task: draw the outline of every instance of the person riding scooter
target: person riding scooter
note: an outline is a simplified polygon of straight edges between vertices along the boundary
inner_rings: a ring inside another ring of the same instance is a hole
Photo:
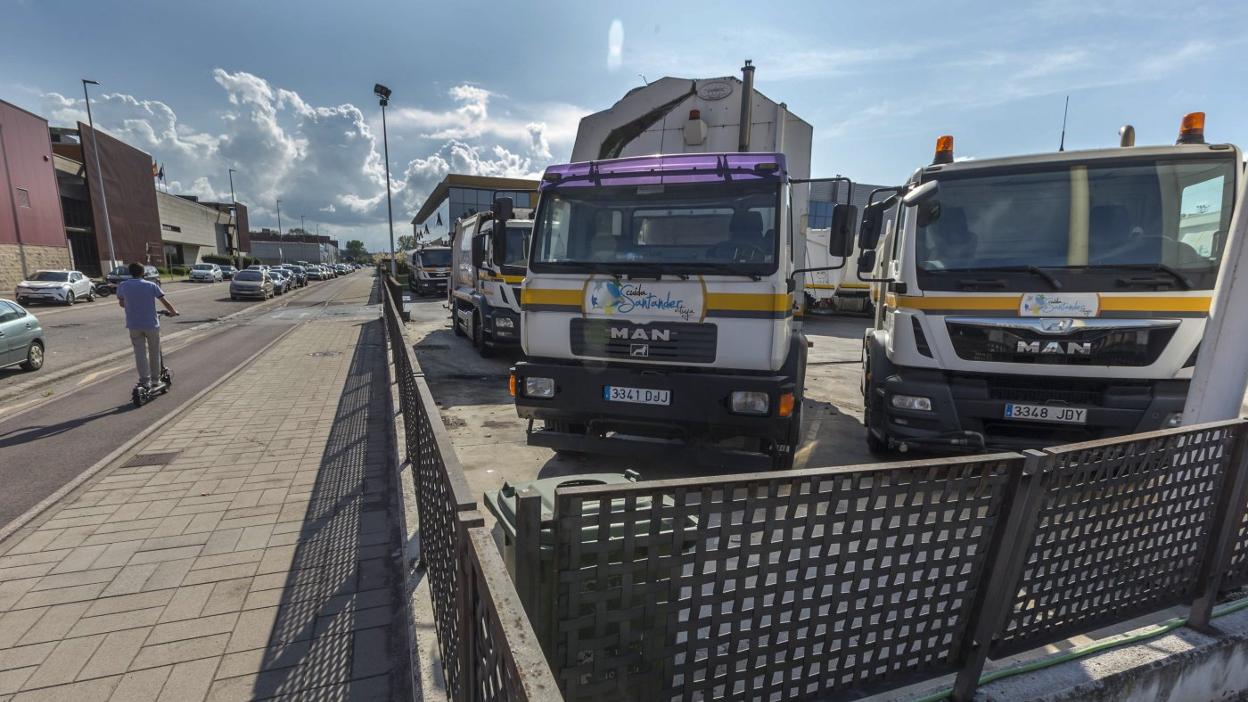
[[[160,346],[159,320],[155,304],[158,299],[170,316],[177,316],[177,311],[168,300],[159,285],[143,278],[144,266],[139,263],[132,263],[128,265],[131,278],[123,281],[117,287],[118,304],[125,310],[126,326],[130,334],[140,386],[147,388],[152,387],[152,374],[161,374],[162,362]]]

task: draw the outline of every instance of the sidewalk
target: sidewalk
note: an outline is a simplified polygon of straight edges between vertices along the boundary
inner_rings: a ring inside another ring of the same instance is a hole
[[[387,468],[390,415],[382,329],[377,305],[367,305],[373,277],[360,274],[347,291],[142,445],[130,459],[104,471],[0,546],[0,700],[239,700],[283,696],[320,700],[385,699],[407,695],[410,677],[398,563],[399,538],[391,510],[391,475]],[[175,392],[156,400],[174,408],[180,400]]]

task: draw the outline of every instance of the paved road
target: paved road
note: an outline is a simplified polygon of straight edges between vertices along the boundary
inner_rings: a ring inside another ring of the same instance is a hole
[[[28,309],[38,317],[45,331],[47,351],[44,372],[51,372],[74,365],[129,346],[130,342],[124,326],[123,310],[119,306],[114,295],[91,302],[81,302],[71,307],[65,307],[35,304]],[[228,283],[204,284],[177,282],[162,285],[181,316],[165,322],[166,333],[170,333],[222,317],[254,305],[256,301],[230,301]],[[0,391],[30,380],[33,376],[18,369],[0,369]]]
[[[5,491],[0,503],[0,525],[7,524],[133,436],[266,345],[283,332],[307,318],[335,296],[373,281],[371,274],[362,271],[344,278],[325,282],[296,297],[284,308],[242,315],[205,334],[194,343],[168,353],[166,361],[175,374],[173,391],[138,410],[128,400],[135,379],[128,371],[37,406],[0,421],[0,483]],[[175,304],[193,309],[217,295],[189,292]],[[102,317],[114,312],[87,312]]]

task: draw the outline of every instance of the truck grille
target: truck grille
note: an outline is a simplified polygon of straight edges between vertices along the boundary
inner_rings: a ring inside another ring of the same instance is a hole
[[[645,324],[613,320],[574,318],[570,321],[570,342],[572,353],[578,356],[671,362],[713,363],[716,357],[717,339],[717,326],[713,324],[677,322],[656,322]]]
[[[947,322],[953,348],[960,358],[973,361],[1055,365],[1098,365],[1135,367],[1148,366],[1155,362],[1175,333],[1174,327],[1144,328],[1096,328],[1075,330],[1065,334],[1048,334],[1028,329]]]

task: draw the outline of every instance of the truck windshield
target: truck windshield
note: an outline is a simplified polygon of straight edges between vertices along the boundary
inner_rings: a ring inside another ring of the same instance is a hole
[[[625,272],[635,268],[658,268],[675,273],[710,271],[763,276],[777,270],[779,189],[775,183],[715,183],[709,184],[617,186],[547,191],[543,196],[535,234],[536,240],[531,269],[555,272],[562,270],[607,270]]]
[[[528,248],[532,229],[528,227],[507,227],[504,245],[502,265],[507,266],[522,267],[526,266]]]
[[[1230,158],[1164,159],[1082,163],[939,174],[939,197],[917,206],[915,248],[921,288],[954,289],[983,285],[987,277],[1007,288],[1000,274],[1020,274],[1019,286],[1038,289],[1094,290],[1132,284],[1133,278],[1158,286],[1213,288],[1233,209],[1234,160]]]
[[[437,250],[428,250],[420,252],[420,262],[423,267],[447,267],[451,265],[451,253],[450,249],[439,249]]]

